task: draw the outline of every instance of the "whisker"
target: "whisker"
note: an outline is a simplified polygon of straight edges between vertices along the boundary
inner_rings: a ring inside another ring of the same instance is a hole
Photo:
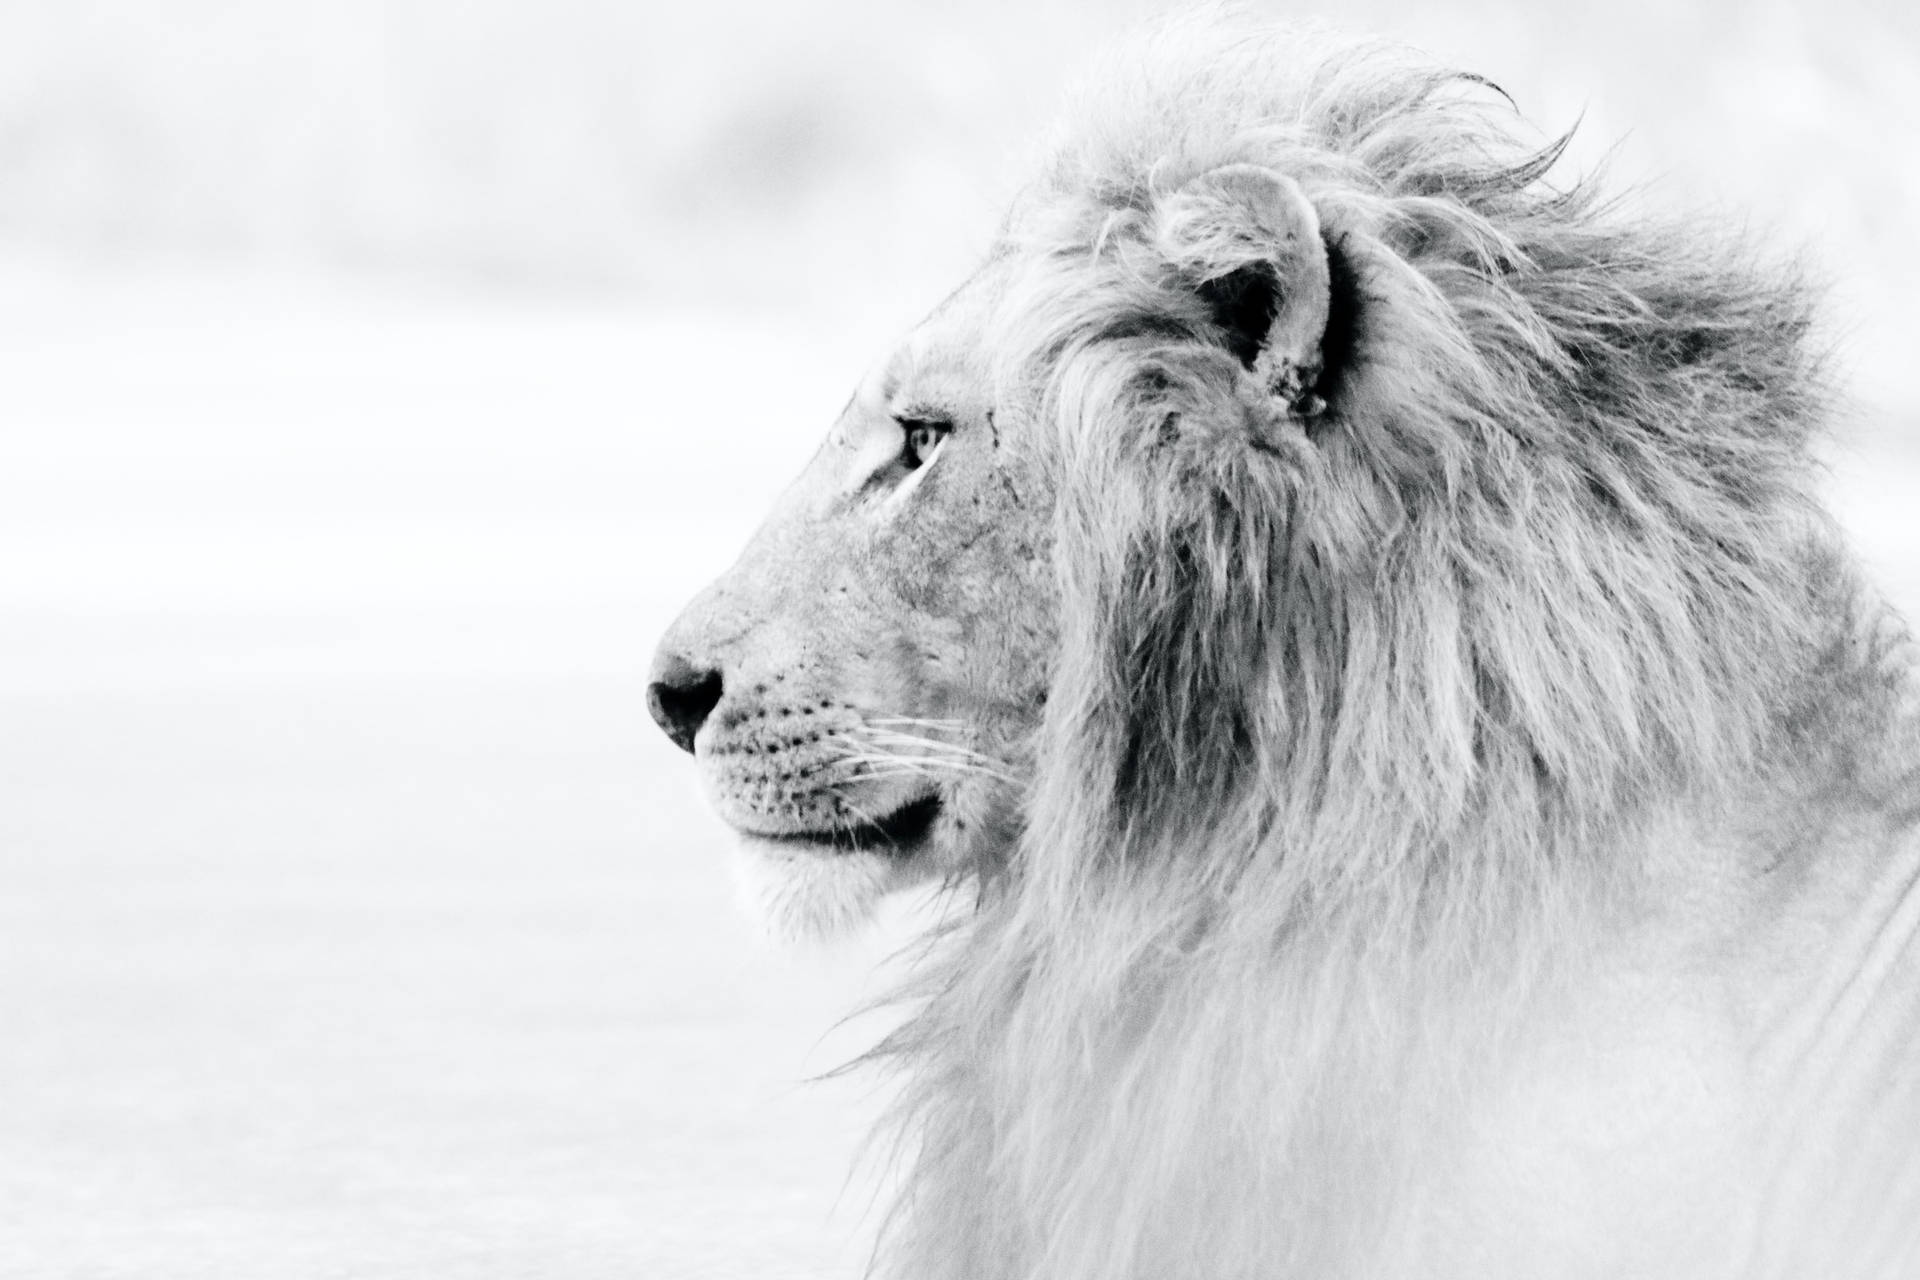
[[[881,752],[873,753],[851,754],[836,758],[832,763],[836,765],[885,765],[924,762],[922,757]]]
[[[859,736],[877,740],[890,740],[920,743],[958,751],[967,751],[972,750],[960,743],[951,741],[947,739],[907,733],[897,730],[863,726],[857,731]]]
[[[902,774],[915,774],[923,776],[942,772],[953,775],[968,775],[990,777],[1016,786],[1019,780],[1007,772],[978,761],[950,759],[936,759],[909,757],[893,757],[885,764],[899,769]],[[877,772],[864,772],[861,777],[879,776]]]
[[[836,798],[841,805],[850,810],[870,828],[876,831],[897,851],[898,843],[873,816],[860,806],[836,793]]]
[[[984,776],[1016,786],[1019,781],[1004,770],[993,767],[981,761],[949,757],[914,756],[884,753],[840,758],[833,763],[850,767],[851,772],[845,781],[872,780],[896,777],[963,776]]]
[[[901,779],[922,778],[929,776],[923,772],[915,770],[883,770],[861,774],[857,778],[848,781],[871,782],[883,782]]]
[[[895,744],[918,748],[934,753],[945,753],[961,757],[976,759],[996,765],[1003,765],[1004,762],[982,752],[958,744],[890,731],[878,731],[867,736],[877,745]]]
[[[881,726],[894,725],[919,727],[939,731],[958,731],[961,722],[913,717],[878,717],[849,728],[834,745],[838,752],[831,767],[847,770],[846,781],[907,777],[950,776],[982,776],[1016,786],[1020,783],[1006,761],[955,742]]]
[[[845,762],[855,770],[848,780],[899,776],[974,775],[994,777],[999,780],[1011,782],[1016,781],[1007,774],[975,761],[897,756],[885,756]]]

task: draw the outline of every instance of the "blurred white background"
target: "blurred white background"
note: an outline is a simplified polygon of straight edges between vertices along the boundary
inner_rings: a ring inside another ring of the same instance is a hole
[[[899,930],[821,957],[768,952],[730,906],[722,832],[700,807],[690,766],[646,720],[641,681],[654,640],[686,597],[726,563],[882,345],[945,292],[984,245],[1052,99],[1085,52],[1156,7],[1129,3],[615,3],[611,0],[14,0],[0,9],[0,1277],[850,1277],[863,1262],[873,1180],[845,1174],[884,1089],[869,1077],[805,1083],[865,1047],[877,1023],[834,1021],[883,987],[870,973]],[[1582,123],[1574,160],[1653,187],[1646,200],[1757,228],[1833,281],[1832,337],[1855,392],[1830,479],[1837,507],[1892,593],[1920,605],[1920,379],[1912,371],[1920,274],[1920,21],[1908,0],[1731,3],[1351,0],[1270,8],[1396,36],[1496,79],[1544,129]]]

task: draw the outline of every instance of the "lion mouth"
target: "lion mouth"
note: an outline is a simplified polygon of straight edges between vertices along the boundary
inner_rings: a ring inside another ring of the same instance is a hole
[[[808,845],[830,849],[837,853],[872,851],[905,855],[924,843],[942,809],[939,795],[930,794],[911,801],[876,819],[816,830],[776,833],[752,833],[758,839],[781,845]]]

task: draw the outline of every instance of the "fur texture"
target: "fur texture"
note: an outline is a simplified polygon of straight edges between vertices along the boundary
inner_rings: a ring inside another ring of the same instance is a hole
[[[984,879],[978,911],[944,938],[907,1025],[883,1050],[907,1076],[899,1122],[911,1169],[881,1255],[886,1273],[916,1279],[1421,1275],[1443,1272],[1420,1210],[1473,1115],[1520,1069],[1532,1029],[1642,917],[1659,867],[1760,797],[1824,795],[1890,741],[1907,666],[1903,633],[1864,597],[1810,495],[1809,443],[1826,415],[1807,287],[1710,233],[1626,218],[1587,185],[1550,182],[1559,145],[1529,141],[1498,90],[1388,50],[1211,25],[1159,32],[1094,80],[1000,236],[999,403],[1028,405],[1056,472],[1060,641],[1019,848]],[[1235,270],[1233,238],[1167,209],[1196,178],[1230,164],[1289,176],[1318,210],[1334,283],[1315,416],[1293,412],[1237,358],[1201,283]]]

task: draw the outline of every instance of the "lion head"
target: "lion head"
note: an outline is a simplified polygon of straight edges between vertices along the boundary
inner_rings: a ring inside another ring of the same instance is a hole
[[[714,807],[741,834],[759,904],[786,930],[817,933],[860,921],[887,890],[1004,867],[1029,820],[1035,780],[1067,764],[1034,759],[1046,704],[1079,767],[1098,742],[1124,844],[1216,808],[1260,760],[1312,780],[1285,803],[1343,822],[1386,787],[1425,833],[1459,820],[1480,784],[1518,788],[1511,801],[1599,805],[1657,772],[1710,767],[1747,732],[1728,648],[1770,643],[1796,568],[1775,555],[1776,521],[1800,505],[1789,464],[1805,436],[1804,300],[1731,282],[1725,253],[1628,235],[1586,215],[1590,194],[1543,186],[1560,145],[1519,151],[1499,97],[1473,79],[1352,57],[1214,119],[1185,109],[1247,74],[1240,48],[1221,66],[1165,67],[1064,143],[1045,175],[1020,198],[985,265],[875,367],[738,563],[689,606],[662,643],[648,696],[656,719],[698,762]],[[1710,397],[1715,434],[1695,430],[1680,451],[1661,428],[1675,398]],[[1369,782],[1330,794],[1333,776]]]
[[[977,273],[879,365],[738,564],[691,606],[663,643],[649,698],[748,848],[763,905],[789,931],[853,923],[887,890],[936,878],[978,885],[976,909],[937,960],[917,1013],[887,1047],[911,1072],[903,1109],[919,1150],[896,1239],[901,1273],[928,1276],[1720,1274],[1687,1261],[1737,1254],[1747,1243],[1658,1215],[1711,1194],[1716,1224],[1760,1221],[1779,1181],[1730,1155],[1795,1143],[1752,1117],[1790,1113],[1791,1073],[1757,1084],[1756,1012],[1817,930],[1809,885],[1882,873],[1812,827],[1865,804],[1900,811],[1896,710],[1911,679],[1900,632],[1862,590],[1812,496],[1809,449],[1826,405],[1806,287],[1706,228],[1626,217],[1589,183],[1553,180],[1563,143],[1529,138],[1497,89],[1394,51],[1213,28],[1156,35],[1092,83]],[[1526,1132],[1527,1176],[1489,1132],[1562,1090],[1620,1106],[1643,1145],[1624,1155],[1574,1128]],[[1580,1202],[1585,1236],[1539,1205]],[[1726,1092],[1674,1093],[1675,1074]]]
[[[697,755],[715,808],[741,834],[759,904],[784,931],[823,932],[860,920],[886,890],[997,865],[1017,832],[1031,747],[1057,655],[1060,590],[1052,549],[1067,449],[1049,424],[1070,356],[1091,369],[1085,345],[1129,365],[1127,397],[1146,390],[1170,442],[1186,417],[1198,431],[1245,430],[1248,442],[1280,458],[1327,407],[1319,386],[1331,304],[1330,255],[1313,205],[1291,176],[1253,164],[1222,164],[1151,195],[1141,220],[1078,271],[1061,269],[1060,248],[1019,247],[1018,237],[1057,229],[1010,230],[1007,247],[889,353],[856,391],[815,457],[733,568],[688,608],[663,642],[648,695],[655,717],[678,744]],[[1068,235],[1090,252],[1090,236],[1120,230],[1095,203]],[[1099,504],[1146,498],[1116,490],[1092,495]],[[1063,316],[1098,332],[1051,331]]]

